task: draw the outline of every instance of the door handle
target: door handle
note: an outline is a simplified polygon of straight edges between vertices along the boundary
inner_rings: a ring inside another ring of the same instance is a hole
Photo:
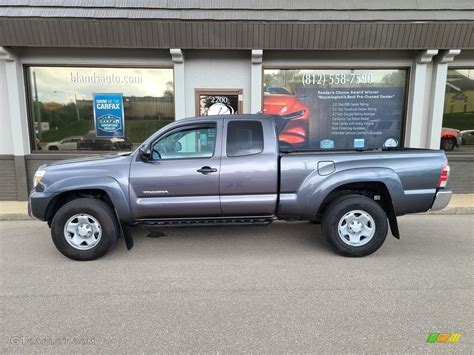
[[[201,168],[196,171],[203,174],[214,173],[212,172],[217,172],[217,169],[209,167],[210,166],[205,166]]]

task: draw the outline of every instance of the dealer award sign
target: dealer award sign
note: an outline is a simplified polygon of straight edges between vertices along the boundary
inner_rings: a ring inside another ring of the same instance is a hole
[[[121,93],[97,93],[93,95],[94,118],[96,133],[96,137],[124,137],[125,133],[124,120],[123,97]]]
[[[404,125],[407,69],[300,69],[264,69],[264,90],[263,109],[265,114],[273,115],[280,120],[279,142],[287,149],[304,149],[308,148],[321,150],[342,149],[374,149],[386,147],[395,148],[403,145],[402,129]]]

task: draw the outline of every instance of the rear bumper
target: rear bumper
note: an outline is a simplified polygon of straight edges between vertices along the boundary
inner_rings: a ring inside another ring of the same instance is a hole
[[[436,211],[444,209],[449,203],[451,199],[452,195],[452,191],[447,190],[447,191],[443,190],[439,190],[436,194],[433,204],[430,210],[432,211]]]

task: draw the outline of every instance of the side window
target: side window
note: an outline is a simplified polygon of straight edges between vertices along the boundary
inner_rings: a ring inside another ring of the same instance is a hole
[[[197,127],[179,130],[172,133],[162,138],[153,144],[152,153],[152,159],[155,160],[180,159],[201,158],[209,158],[214,155],[216,131],[216,126],[206,126],[204,127]]]
[[[234,157],[262,153],[264,145],[263,138],[263,130],[261,122],[255,121],[243,121],[235,120],[228,123],[227,138],[227,144],[226,148],[228,157]]]

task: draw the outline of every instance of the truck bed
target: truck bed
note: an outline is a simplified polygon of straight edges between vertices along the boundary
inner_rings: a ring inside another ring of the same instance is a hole
[[[278,214],[285,217],[289,217],[298,215],[307,216],[315,214],[324,199],[324,195],[335,188],[348,184],[368,184],[375,181],[383,181],[391,197],[396,215],[427,211],[433,204],[440,172],[446,160],[444,152],[436,150],[406,148],[390,151],[314,151],[280,152],[280,196]]]

